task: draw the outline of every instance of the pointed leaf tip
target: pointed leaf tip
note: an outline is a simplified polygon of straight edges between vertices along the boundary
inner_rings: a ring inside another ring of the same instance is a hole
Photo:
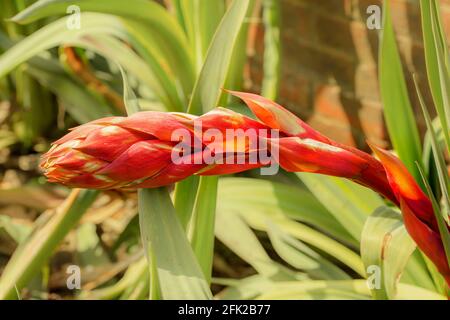
[[[403,201],[407,203],[417,217],[435,231],[439,230],[434,215],[432,205],[430,200],[422,190],[404,164],[395,156],[391,153],[381,148],[369,143],[369,145],[380,160],[386,171],[390,185],[394,193],[400,202]]]
[[[409,172],[404,164],[395,156],[391,153],[373,144],[368,142],[370,147],[379,159],[383,165],[387,173],[391,186],[394,190],[397,196],[406,197],[412,200],[419,200],[427,197],[425,195],[417,184],[413,177]]]
[[[277,103],[259,95],[251,93],[240,92],[236,91],[226,90],[226,92],[242,99],[257,117],[261,121],[268,126],[273,129],[279,130],[284,133],[291,136],[296,136],[302,138],[308,138],[326,143],[330,143],[329,139],[313,129],[294,114]]]

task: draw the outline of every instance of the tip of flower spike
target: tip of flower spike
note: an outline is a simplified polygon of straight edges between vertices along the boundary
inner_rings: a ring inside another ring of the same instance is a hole
[[[379,147],[372,143],[367,142],[369,146],[382,163],[391,179],[391,184],[395,183],[398,188],[401,195],[413,199],[422,198],[423,194],[419,194],[418,187],[415,181],[402,162],[396,157],[391,153]]]
[[[227,90],[225,91],[243,100],[257,117],[263,122],[273,129],[278,129],[292,135],[298,135],[304,131],[302,127],[295,121],[295,117],[292,113],[278,105],[276,103],[256,94]]]
[[[429,199],[419,186],[404,164],[395,156],[391,153],[381,148],[369,143],[370,146],[383,165],[387,173],[389,183],[396,196],[400,201],[404,200],[408,203],[409,207],[413,209],[415,215],[434,230],[438,230],[437,222],[434,216],[432,205]]]

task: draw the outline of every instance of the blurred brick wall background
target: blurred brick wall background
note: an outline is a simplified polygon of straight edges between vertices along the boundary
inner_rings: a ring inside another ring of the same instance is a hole
[[[382,0],[281,0],[281,39],[283,47],[281,86],[279,101],[311,124],[317,129],[341,142],[355,145],[366,149],[365,140],[367,139],[384,146],[388,145],[388,138],[384,123],[378,83],[377,65],[378,49],[378,30],[370,30],[366,27],[367,7],[374,4],[381,6]],[[432,102],[427,83],[422,40],[419,0],[390,0],[394,25],[407,79],[411,101],[416,111],[420,130],[424,132],[424,122],[420,116],[419,107],[411,77],[411,72],[415,72],[419,75],[420,85],[428,103]],[[261,53],[263,49],[263,27],[260,25],[256,38],[254,61],[251,73],[254,89],[258,89],[262,74],[260,66],[262,58]],[[450,0],[441,0],[441,10],[447,34],[450,34]]]

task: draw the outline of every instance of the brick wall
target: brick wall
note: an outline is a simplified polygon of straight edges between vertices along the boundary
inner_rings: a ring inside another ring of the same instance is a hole
[[[373,4],[382,5],[382,0],[280,0],[282,9],[282,41],[283,49],[281,90],[279,101],[321,131],[339,141],[365,148],[365,138],[384,146],[389,145],[383,118],[377,75],[378,31],[366,28],[367,7]],[[420,23],[419,4],[417,0],[390,0],[394,25],[410,92],[410,100],[420,116],[418,103],[410,76],[412,71],[418,74],[421,87],[427,102],[432,102],[427,84]],[[252,72],[255,90],[260,82],[262,74],[260,69],[261,57],[260,53],[263,49],[263,31],[261,27],[256,36],[256,52]],[[441,9],[446,30],[450,35],[450,0],[441,0]],[[418,123],[422,133],[424,129],[423,120],[419,116]]]

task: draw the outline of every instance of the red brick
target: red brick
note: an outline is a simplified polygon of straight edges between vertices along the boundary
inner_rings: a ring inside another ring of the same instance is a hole
[[[310,120],[315,124],[320,118],[319,125],[326,127],[323,129],[332,134],[333,127],[340,131],[339,138],[349,142],[349,135],[353,136],[351,142],[356,144],[362,148],[365,144],[365,140],[369,139],[375,142],[379,142],[385,138],[385,134],[383,122],[383,113],[380,103],[363,102],[343,93],[339,87],[335,85],[319,85],[316,90],[314,105],[314,113]]]
[[[339,19],[332,15],[319,15],[315,23],[316,31],[320,44],[326,46],[330,46],[336,49],[341,50],[344,52],[352,53],[351,51],[353,47],[353,40],[350,28],[350,21],[348,20]]]
[[[353,6],[352,4],[353,0],[295,0],[282,0],[290,3],[295,2],[299,2],[310,6],[312,10],[317,10],[322,14],[326,14],[344,17],[348,18],[352,16],[352,12]]]
[[[359,63],[375,63],[378,58],[378,34],[376,30],[369,30],[366,26],[366,24],[358,21],[352,21],[350,24],[350,30],[352,38],[352,49],[357,58]],[[349,50],[347,47],[347,51]]]
[[[346,113],[344,108],[341,103],[340,98],[341,90],[339,86],[333,85],[321,85],[315,90],[314,112],[325,118],[332,119],[336,120],[340,125],[346,126],[350,126],[350,121]]]
[[[380,100],[379,82],[378,75],[378,69],[376,64],[361,64],[356,68],[355,77],[355,82],[354,93],[357,98],[362,98],[374,100]]]
[[[350,127],[346,126],[337,126],[334,120],[329,118],[324,117],[320,115],[314,115],[309,119],[308,123],[312,126],[317,130],[331,138],[336,141],[344,144],[354,146],[360,143],[357,142],[362,140],[362,135],[359,133],[354,133]]]
[[[282,18],[281,23],[281,34],[283,37],[283,32],[287,30],[295,35],[295,37],[300,37],[307,40],[313,41],[316,37],[316,31],[314,22],[316,18],[316,14],[311,11],[309,7],[301,3],[295,1],[291,4],[286,4],[286,0],[282,0],[281,13]]]
[[[299,111],[298,108],[304,109],[302,113],[305,114],[305,110],[310,109],[311,103],[311,89],[312,85],[310,80],[306,77],[302,76],[295,76],[286,74],[283,78],[282,84],[280,90],[280,95],[282,98],[280,101],[289,107],[296,106],[293,111]]]

